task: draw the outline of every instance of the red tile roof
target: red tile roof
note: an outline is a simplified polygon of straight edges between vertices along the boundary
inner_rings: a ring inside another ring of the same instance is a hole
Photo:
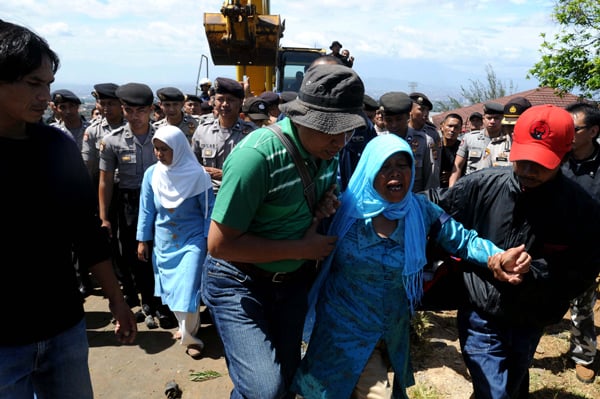
[[[575,95],[569,93],[565,93],[561,96],[557,94],[553,88],[547,87],[540,87],[492,100],[488,100],[504,105],[515,97],[524,97],[530,101],[532,105],[552,104],[563,107],[575,102],[584,102],[585,100]],[[469,106],[443,112],[430,117],[437,128],[445,116],[450,113],[456,113],[462,116],[464,124],[463,129],[468,127],[468,117],[474,112],[479,112],[483,114],[483,103],[478,103]]]

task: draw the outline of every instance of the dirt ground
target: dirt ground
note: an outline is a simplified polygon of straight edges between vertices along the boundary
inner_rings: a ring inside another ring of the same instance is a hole
[[[182,390],[184,399],[228,399],[232,385],[228,376],[221,343],[213,326],[204,323],[198,335],[206,344],[204,358],[195,361],[185,354],[185,349],[172,337],[176,329],[166,330],[160,328],[148,330],[143,322],[138,325],[139,331],[135,345],[120,345],[115,339],[106,300],[99,295],[88,296],[85,304],[90,348],[90,367],[96,399],[142,399],[165,398],[165,384],[174,380]],[[455,326],[455,312],[424,312],[425,327],[422,339],[413,345],[413,363],[416,385],[409,389],[409,398],[414,399],[470,399],[472,391],[468,372],[461,358]],[[532,399],[600,399],[600,377],[592,384],[582,384],[576,380],[573,368],[564,355],[568,348],[568,318],[550,328],[539,345],[531,372],[530,390]],[[596,315],[596,323],[600,328],[600,301]],[[595,368],[599,369],[600,362],[597,358]]]

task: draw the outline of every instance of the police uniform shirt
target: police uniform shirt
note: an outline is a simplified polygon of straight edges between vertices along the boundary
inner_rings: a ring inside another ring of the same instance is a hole
[[[474,171],[485,168],[485,165],[480,164],[480,162],[487,146],[491,141],[484,128],[484,130],[477,131],[465,134],[462,139],[456,155],[463,157],[466,161],[465,175],[469,174]]]
[[[100,161],[99,168],[104,171],[113,172],[117,169],[119,170],[120,186],[121,189],[140,189],[144,172],[148,167],[157,162],[154,151],[152,140],[155,130],[153,126],[149,124],[149,130],[145,140],[142,144],[132,132],[128,123],[123,126],[114,130],[103,138],[100,147]]]
[[[183,116],[182,121],[177,126],[186,136],[190,142],[190,144],[194,133],[200,124],[200,119],[198,116],[186,114],[182,112]],[[169,125],[166,117],[152,124],[157,131],[158,128]]]
[[[491,139],[483,154],[482,159],[479,164],[481,168],[490,167],[497,167],[510,166],[509,156],[512,143],[512,139],[511,135],[501,135],[501,136]]]
[[[439,185],[439,178],[441,171],[441,158],[442,142],[441,137],[436,128],[426,123],[419,132],[423,133],[427,139],[427,145],[429,149],[432,171],[432,179],[427,185],[426,189],[431,188],[437,188]]]
[[[104,116],[101,118],[97,119],[88,127],[84,133],[81,152],[84,161],[85,161],[92,176],[98,176],[99,170],[100,147],[103,137],[109,134],[113,130],[125,125],[126,121],[124,119],[119,126],[112,128]]]
[[[65,126],[64,121],[54,122],[49,125],[55,127],[69,134],[75,141],[80,151],[81,151],[84,134],[85,130],[92,124],[88,121],[82,119],[82,125],[78,128],[70,129]]]
[[[207,120],[197,128],[192,138],[192,149],[199,161],[204,166],[222,169],[225,159],[230,153],[238,142],[243,139],[246,135],[257,128],[253,123],[245,121],[239,118],[232,128],[228,128],[220,127],[219,118]],[[213,180],[213,187],[217,190],[220,185],[220,181]]]

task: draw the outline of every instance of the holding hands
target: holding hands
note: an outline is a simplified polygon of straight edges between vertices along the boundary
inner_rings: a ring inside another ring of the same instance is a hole
[[[501,281],[508,282],[515,285],[522,282],[527,271],[528,273],[532,257],[525,251],[525,245],[523,244],[519,246],[511,248],[501,253],[496,254],[488,258],[488,267],[493,273],[495,278]]]

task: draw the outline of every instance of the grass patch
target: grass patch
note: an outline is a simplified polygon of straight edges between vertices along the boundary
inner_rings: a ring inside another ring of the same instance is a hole
[[[207,371],[191,372],[190,375],[190,380],[194,382],[200,382],[209,380],[221,377],[222,375],[221,373],[211,370],[205,370]]]

